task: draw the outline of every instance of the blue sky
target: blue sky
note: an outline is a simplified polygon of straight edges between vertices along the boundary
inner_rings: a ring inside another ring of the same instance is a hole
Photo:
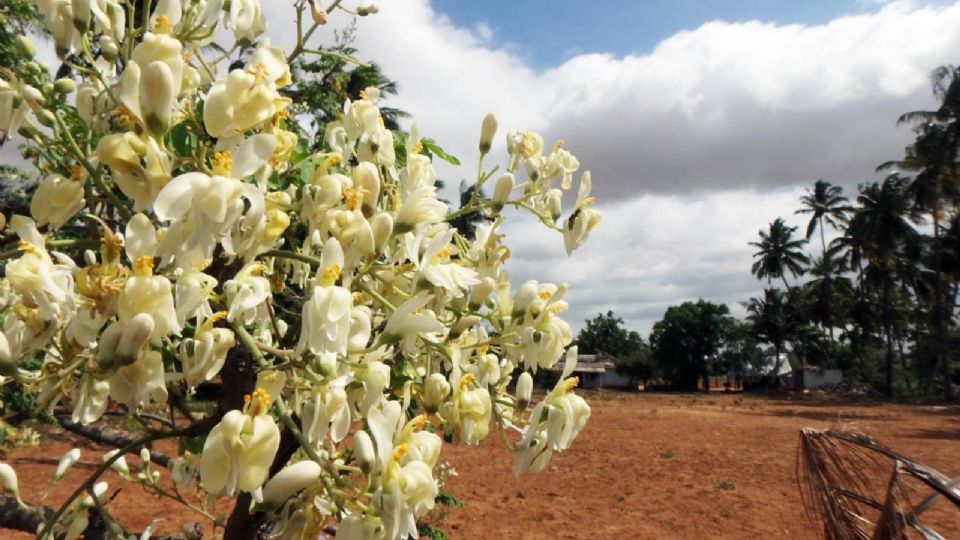
[[[874,11],[881,2],[865,0],[608,0],[593,2],[586,0],[520,1],[500,0],[486,1],[434,0],[433,7],[448,16],[456,25],[475,28],[482,23],[493,31],[493,42],[510,47],[519,56],[540,68],[556,65],[577,54],[588,52],[606,52],[622,55],[633,53],[649,53],[660,41],[683,29],[694,29],[707,22],[719,20],[734,22],[753,20],[783,24],[817,25],[825,23],[839,16]],[[920,2],[926,5],[940,2]]]

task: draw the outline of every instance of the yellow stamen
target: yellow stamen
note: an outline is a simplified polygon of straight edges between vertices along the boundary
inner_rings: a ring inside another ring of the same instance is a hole
[[[549,299],[552,295],[552,293],[548,291],[545,290],[538,293],[539,298],[545,301]]]
[[[188,51],[184,51],[181,53],[181,57],[184,62],[189,63],[192,58],[192,53]]]
[[[137,126],[137,120],[135,114],[123,105],[119,105],[114,109],[114,113],[117,117],[120,123],[128,126],[129,127],[133,127]]]
[[[566,142],[562,139],[561,139],[557,141],[551,146],[554,151],[562,147],[565,143]]]
[[[401,444],[396,447],[393,452],[392,457],[393,461],[399,462],[408,452],[408,448],[407,444]]]
[[[418,141],[409,151],[410,154],[419,154],[423,151],[423,146],[422,141]]]
[[[86,176],[86,171],[79,163],[75,163],[70,166],[71,180],[81,181],[85,180]]]
[[[212,158],[212,170],[214,174],[221,175],[229,175],[232,170],[232,155],[229,151],[215,152]]]
[[[367,190],[359,186],[358,187],[345,189],[342,197],[345,204],[349,210],[355,210],[361,206],[364,197],[367,193]]]
[[[460,390],[464,391],[469,384],[475,380],[475,376],[471,373],[467,373],[461,378],[459,382]]]
[[[489,346],[485,344],[478,346],[478,351],[481,356],[486,355],[489,350]]]
[[[207,268],[212,264],[212,259],[205,259],[205,260],[201,262],[194,267],[197,271],[201,272]]]
[[[327,267],[323,270],[321,279],[326,282],[334,282],[341,277],[342,271],[340,265],[335,264]]]
[[[227,311],[219,311],[212,314],[209,318],[205,320],[201,327],[203,330],[208,331],[212,329],[214,324],[221,320],[226,319],[227,315]]]
[[[25,253],[36,254],[38,251],[35,245],[26,240],[20,240],[18,243],[18,249]]]
[[[361,90],[359,93],[359,99],[362,100],[369,100],[368,94],[367,94],[365,90]]]
[[[172,28],[172,24],[169,18],[165,15],[159,15],[156,19],[154,23],[154,31],[161,34],[166,34],[171,32]]]
[[[579,377],[575,376],[564,380],[561,386],[564,391],[568,391],[578,386],[579,384]]]
[[[423,430],[427,422],[428,418],[426,414],[421,414],[414,418],[411,422],[411,426],[414,432]]]
[[[361,304],[363,301],[364,297],[363,293],[359,292],[354,292],[353,295],[353,303],[356,305]]]
[[[152,271],[154,267],[154,260],[152,256],[147,255],[144,255],[137,257],[134,264],[135,270],[148,270]]]
[[[266,412],[266,410],[270,403],[270,395],[264,388],[256,388],[252,394],[248,394],[244,396],[245,410],[244,412],[252,416],[257,416]]]
[[[266,66],[262,63],[257,63],[247,68],[247,72],[251,74],[256,78],[258,82],[267,82],[269,78],[269,74]]]

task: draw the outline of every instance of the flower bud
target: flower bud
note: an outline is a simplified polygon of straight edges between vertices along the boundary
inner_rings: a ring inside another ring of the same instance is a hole
[[[531,399],[533,384],[533,380],[531,374],[525,370],[518,378],[516,384],[516,407],[521,410],[526,408]]]
[[[266,483],[262,492],[263,503],[274,509],[288,499],[318,480],[321,473],[321,466],[314,461],[304,460],[285,467]]]
[[[537,297],[539,291],[535,281],[527,281],[518,289],[514,297],[512,315],[514,317],[522,317],[525,313],[530,305]]]
[[[374,239],[375,247],[378,253],[382,251],[393,232],[394,225],[393,218],[389,213],[384,212],[375,215],[370,220],[370,225]]]
[[[75,28],[81,33],[85,33],[89,30],[91,15],[91,0],[73,0],[72,5],[73,23]]]
[[[36,53],[36,49],[35,46],[31,40],[25,36],[18,36],[15,41],[16,52],[23,57],[27,59],[33,59]]]
[[[321,8],[317,5],[316,0],[310,0],[311,14],[313,21],[318,25],[322,25],[326,24],[327,20],[327,13]]]
[[[427,379],[424,384],[423,395],[423,407],[428,413],[433,414],[439,409],[440,405],[450,393],[451,388],[446,378],[441,373],[433,373]]]
[[[336,353],[326,351],[321,353],[317,359],[317,364],[318,372],[325,377],[330,377],[336,373],[337,359]]]
[[[369,435],[364,431],[359,431],[354,434],[353,443],[353,456],[359,466],[365,473],[369,473],[376,461],[376,455],[374,451],[373,443]]]
[[[117,348],[124,329],[119,323],[113,323],[104,330],[100,337],[99,346],[96,357],[102,369],[112,366],[112,362],[116,354]]]
[[[13,358],[8,339],[7,340],[6,335],[0,332],[0,375],[17,378],[18,374],[16,360]]]
[[[13,468],[8,463],[0,463],[0,487],[2,487],[4,491],[11,494],[19,501],[19,492],[17,475]]]
[[[514,178],[512,174],[508,172],[499,177],[495,185],[492,199],[494,211],[500,211],[503,207],[508,199],[514,187]]]
[[[363,194],[362,205],[362,211],[365,216],[371,216],[375,211],[381,188],[380,177],[378,169],[373,163],[367,162],[360,162],[353,170],[353,183],[355,187],[361,189]]]
[[[480,283],[473,286],[470,292],[469,303],[469,308],[475,311],[484,305],[494,289],[496,284],[492,278],[488,277],[481,279]]]
[[[65,77],[63,78],[57,79],[54,83],[53,87],[56,92],[63,94],[70,94],[75,90],[76,86],[75,82],[70,78]]]
[[[369,2],[369,3],[359,6],[356,11],[357,15],[361,16],[361,17],[369,15],[379,13],[379,6],[374,2]]]
[[[46,109],[43,109],[36,114],[38,121],[43,125],[47,127],[53,127],[56,123],[56,118],[53,112]]]
[[[562,191],[554,188],[548,191],[546,195],[545,202],[546,210],[555,222],[559,218],[562,212]]]
[[[99,39],[100,50],[104,58],[109,62],[113,63],[117,60],[119,53],[118,47],[115,41],[112,37],[103,34]]]
[[[159,61],[152,61],[144,68],[142,74],[142,80],[144,95],[142,102],[145,123],[148,130],[155,135],[164,135],[169,128],[173,111],[176,104],[176,86],[171,69],[166,63]]]
[[[124,329],[116,349],[117,362],[121,365],[128,365],[133,363],[136,359],[142,346],[148,341],[154,330],[155,322],[152,316],[146,313],[139,313],[132,318]]]
[[[54,474],[54,480],[59,480],[63,477],[76,461],[80,460],[81,453],[78,448],[73,448],[64,455],[59,462]]]
[[[140,451],[140,457],[142,464],[144,470],[148,469],[150,464],[151,456],[149,448],[142,448]]]
[[[125,478],[129,477],[130,470],[124,456],[121,456],[111,464],[112,468]],[[115,449],[104,454],[102,461],[105,462],[113,458],[119,451],[119,449]]]
[[[493,139],[497,129],[497,121],[495,115],[489,113],[484,118],[482,124],[479,148],[481,155],[485,155],[490,151]]]

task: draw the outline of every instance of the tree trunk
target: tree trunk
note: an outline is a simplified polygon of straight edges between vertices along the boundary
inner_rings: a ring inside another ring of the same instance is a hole
[[[935,275],[935,298],[933,316],[936,330],[937,344],[936,351],[937,355],[936,362],[943,378],[944,388],[944,400],[953,401],[951,365],[947,350],[946,317],[943,300],[942,265],[940,238],[940,228],[939,223],[940,217],[939,204],[933,210],[934,233]]]
[[[884,331],[886,342],[885,367],[885,392],[888,397],[893,397],[893,375],[892,371],[893,361],[893,349],[892,326],[890,303],[889,280],[885,275],[883,286],[883,306]]]

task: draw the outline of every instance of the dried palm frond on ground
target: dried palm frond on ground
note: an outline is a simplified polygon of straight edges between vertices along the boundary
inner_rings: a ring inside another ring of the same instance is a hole
[[[825,540],[900,540],[913,538],[942,539],[941,535],[922,523],[921,516],[942,496],[960,510],[960,477],[953,480],[935,470],[881,445],[866,435],[845,430],[818,430],[807,428],[801,431],[797,467],[797,475],[804,507],[810,517],[821,522]]]

